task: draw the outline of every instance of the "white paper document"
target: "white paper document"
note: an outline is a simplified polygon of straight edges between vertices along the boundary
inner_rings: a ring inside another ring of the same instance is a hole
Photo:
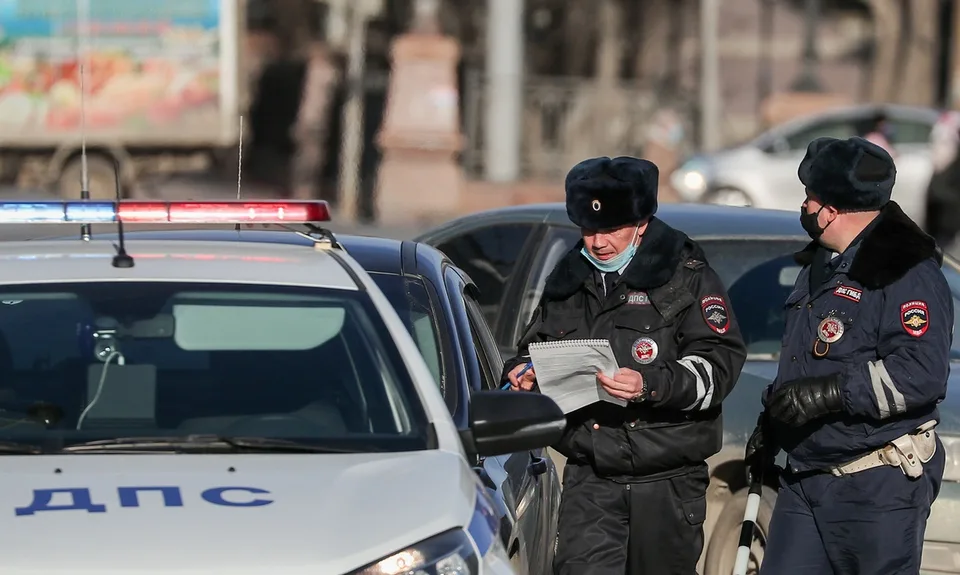
[[[615,374],[619,366],[609,341],[601,339],[574,339],[529,344],[528,348],[539,388],[541,393],[552,398],[565,414],[600,401],[606,401],[626,407],[627,402],[609,395],[599,382],[595,374],[599,372],[611,377]]]

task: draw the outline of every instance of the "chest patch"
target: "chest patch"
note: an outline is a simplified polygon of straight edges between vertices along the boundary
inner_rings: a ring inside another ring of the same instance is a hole
[[[847,286],[843,286],[841,285],[834,290],[834,295],[859,303],[862,296],[862,290]]]
[[[929,325],[928,310],[926,302],[919,300],[914,300],[901,304],[901,323],[906,332],[913,337],[921,337],[927,330]]]
[[[650,305],[650,300],[648,294],[645,292],[628,292],[627,303],[629,305]]]
[[[719,334],[725,334],[729,328],[729,314],[724,301],[720,296],[714,295],[708,295],[701,299],[701,309],[703,317],[707,325],[714,331]]]
[[[632,355],[635,361],[644,365],[652,363],[658,357],[658,344],[652,339],[648,337],[641,337],[634,342],[631,348]]]
[[[843,322],[839,319],[833,316],[829,316],[821,321],[818,327],[818,338],[825,343],[834,343],[840,340],[844,333],[845,328]]]

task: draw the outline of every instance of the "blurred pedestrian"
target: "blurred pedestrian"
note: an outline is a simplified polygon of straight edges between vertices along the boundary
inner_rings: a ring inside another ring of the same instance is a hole
[[[517,357],[506,362],[502,378],[516,391],[538,390],[527,346],[534,342],[568,339],[608,338],[621,369],[611,377],[598,372],[596,381],[612,396],[627,402],[625,407],[603,400],[567,414],[568,427],[556,450],[566,456],[554,572],[560,575],[693,575],[704,544],[703,528],[709,474],[705,460],[719,451],[722,439],[721,404],[734,387],[746,357],[746,349],[724,287],[696,242],[656,217],[659,170],[651,161],[627,157],[586,159],[571,170],[566,179],[567,216],[581,229],[582,239],[559,262],[546,281],[543,296],[519,342]]]
[[[887,116],[884,112],[880,111],[875,114],[871,122],[871,129],[863,138],[879,146],[888,152],[892,158],[897,156],[894,143],[895,131]]]
[[[925,224],[926,231],[946,250],[952,248],[960,228],[960,156],[957,152],[960,141],[960,112],[948,111],[940,115],[931,132],[931,156],[933,171],[927,190],[926,201]]]
[[[769,465],[781,447],[787,454],[761,568],[761,574],[919,574],[926,521],[941,484],[945,464],[944,449],[934,430],[940,419],[937,405],[946,395],[954,319],[953,297],[941,269],[942,255],[932,237],[924,233],[890,198],[896,177],[894,159],[882,148],[858,136],[845,140],[823,137],[811,142],[797,172],[808,193],[801,207],[800,222],[813,241],[795,257],[804,266],[786,303],[786,325],[777,376],[763,394],[764,413],[746,449],[746,459],[751,466]]]
[[[314,41],[308,53],[302,95],[295,124],[293,126],[293,138],[296,144],[292,165],[292,180],[293,198],[298,199],[315,199],[320,197],[319,187],[326,157],[326,145],[333,108],[332,104],[339,77],[327,47],[321,41]]]

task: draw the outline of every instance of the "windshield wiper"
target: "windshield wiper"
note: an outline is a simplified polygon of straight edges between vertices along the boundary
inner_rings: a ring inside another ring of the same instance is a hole
[[[299,453],[356,453],[370,450],[366,449],[351,449],[316,445],[289,440],[261,437],[238,437],[211,435],[191,435],[189,436],[154,437],[149,436],[137,437],[125,437],[93,441],[71,445],[63,448],[60,452],[67,453],[100,452],[109,451],[155,451],[200,452],[208,451],[223,452],[276,452]]]
[[[42,448],[34,444],[9,441],[0,441],[0,454],[39,454],[43,452]]]

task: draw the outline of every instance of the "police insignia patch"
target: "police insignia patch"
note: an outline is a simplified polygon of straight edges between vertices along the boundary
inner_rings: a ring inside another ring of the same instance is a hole
[[[652,363],[658,357],[658,344],[652,339],[648,337],[643,337],[636,340],[631,347],[631,351],[634,359],[639,363],[644,365]]]
[[[919,300],[912,300],[901,305],[901,323],[906,332],[913,337],[921,337],[927,330],[929,325],[928,310],[926,302]]]
[[[701,299],[701,310],[705,321],[710,328],[718,334],[725,334],[729,327],[729,315],[723,298],[715,295],[709,295]]]

